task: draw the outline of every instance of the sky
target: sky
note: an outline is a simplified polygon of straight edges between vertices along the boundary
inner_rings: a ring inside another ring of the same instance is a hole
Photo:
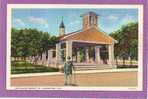
[[[63,16],[63,21],[65,26],[65,30],[67,34],[68,33],[76,31],[82,29],[82,17],[79,17],[83,14],[87,12],[92,11],[99,15],[98,18],[98,28],[99,28],[103,31],[109,34],[110,33],[119,29],[123,25],[125,25],[130,22],[137,22],[138,20],[138,10],[136,9],[108,9],[110,8],[102,9],[63,9],[65,8],[59,9],[44,9],[35,9],[31,8],[33,9],[12,9],[12,27],[14,27],[18,29],[31,28],[35,28],[41,31],[48,32],[49,34],[57,36],[59,33],[59,26]]]

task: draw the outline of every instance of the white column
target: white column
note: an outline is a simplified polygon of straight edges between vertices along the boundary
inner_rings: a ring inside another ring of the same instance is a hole
[[[39,63],[38,61],[39,65],[42,65],[42,59],[40,55],[39,57]]]
[[[46,63],[46,52],[43,52],[42,55],[42,64],[45,65]]]
[[[56,44],[56,63],[59,64],[61,60],[61,49],[60,51],[61,47],[61,43],[57,43],[59,44]]]
[[[51,63],[52,62],[53,54],[53,50],[48,50],[48,63]]]
[[[31,63],[33,63],[33,56],[31,56]],[[18,58],[17,59],[18,61]]]
[[[37,64],[39,64],[40,60],[40,56],[38,54],[37,56]]]
[[[108,45],[108,49],[109,59],[109,65],[113,66],[113,68],[117,67],[115,66],[114,55],[114,44],[110,44],[112,45]]]
[[[70,56],[72,60],[72,41],[66,41],[66,60],[67,62],[67,57]]]
[[[96,46],[95,49],[95,60],[99,65],[101,63],[100,52],[100,46]]]
[[[88,48],[89,47],[85,48],[85,56],[86,62],[89,62],[89,49]]]

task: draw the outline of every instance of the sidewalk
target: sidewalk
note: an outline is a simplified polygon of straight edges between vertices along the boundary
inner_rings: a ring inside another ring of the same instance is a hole
[[[112,69],[98,70],[92,70],[78,71],[74,71],[74,73],[79,74],[83,74],[88,73],[86,74],[90,73],[88,74],[93,73],[104,73],[117,72],[123,72],[134,71],[138,71],[137,67],[136,69],[134,68],[135,69],[131,68],[133,69]],[[20,74],[15,74],[11,75],[11,78],[25,77],[29,77],[40,76],[46,76],[49,75],[47,76],[59,75],[63,75],[63,73],[59,72],[49,72],[51,73],[47,72],[49,73],[45,72],[47,73],[34,73]]]
[[[85,73],[89,71],[85,71],[82,73],[76,73],[74,76],[75,82],[73,83],[77,86],[88,86],[86,87],[93,86],[99,86],[104,87],[102,86],[109,87],[113,86],[122,87],[129,87],[131,86],[136,87],[138,84],[138,76],[137,71],[131,70],[130,72],[129,70],[125,71],[121,70],[119,73],[119,71],[117,72],[113,71],[107,72],[99,71],[95,73],[92,73],[92,70],[91,73]],[[12,77],[10,81],[11,81],[11,86],[16,87],[35,87],[43,86],[41,87],[56,86],[64,86],[64,74],[60,73],[54,74],[46,73],[46,76],[45,74],[39,75],[32,75],[27,77],[25,74],[24,77],[20,76],[14,77]]]

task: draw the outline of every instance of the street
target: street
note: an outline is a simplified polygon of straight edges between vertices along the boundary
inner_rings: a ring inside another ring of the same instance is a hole
[[[73,85],[74,84],[77,86],[137,86],[138,81],[137,76],[137,72],[135,71],[128,71],[126,72],[112,72],[96,73],[91,73],[75,74],[75,81],[73,81]],[[15,87],[19,86],[23,87],[24,86],[64,86],[64,75],[62,74],[60,75],[44,75],[40,76],[26,77],[21,77],[11,78],[11,86]]]

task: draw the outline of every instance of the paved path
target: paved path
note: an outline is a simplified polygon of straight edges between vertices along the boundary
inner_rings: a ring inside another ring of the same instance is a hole
[[[79,86],[134,86],[132,87],[137,86],[137,72],[135,71],[129,71],[125,72],[113,72],[91,73],[87,73],[79,74],[79,73],[75,75],[76,79],[76,85]],[[63,86],[64,84],[64,78],[63,74],[61,75],[44,75],[40,76],[26,77],[21,77],[11,78],[11,86],[15,87],[18,86]]]

